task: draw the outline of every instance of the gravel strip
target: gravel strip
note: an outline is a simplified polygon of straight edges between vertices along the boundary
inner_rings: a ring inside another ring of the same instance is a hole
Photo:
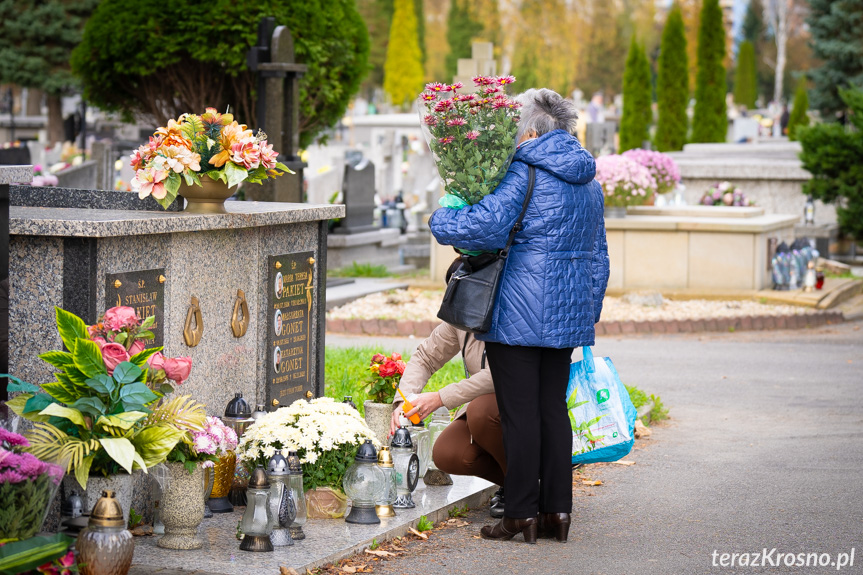
[[[755,301],[719,300],[665,300],[658,306],[629,303],[622,298],[605,297],[602,313],[602,322],[625,321],[652,321],[742,317],[749,316],[781,316],[814,314],[817,310],[795,306],[763,304]],[[327,312],[328,319],[385,319],[419,321],[438,321],[436,316],[444,290],[423,290],[411,288],[404,290],[396,290],[369,295]]]

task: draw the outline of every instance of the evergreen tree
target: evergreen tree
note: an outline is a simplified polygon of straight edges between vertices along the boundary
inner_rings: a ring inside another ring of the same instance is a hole
[[[788,136],[790,140],[797,140],[798,129],[809,125],[810,121],[807,113],[809,105],[809,101],[807,89],[807,81],[805,76],[802,76],[798,82],[787,128],[788,132]]]
[[[383,86],[384,66],[389,38],[389,34],[393,11],[393,0],[356,0],[357,8],[367,27],[370,41],[370,49],[368,62],[370,70],[363,83],[362,90],[366,97],[372,99],[376,88]]]
[[[620,127],[620,152],[635,148],[640,148],[649,137],[649,126],[652,120],[651,101],[651,76],[650,65],[645,54],[644,50],[633,34],[626,62],[623,81],[623,109]]]
[[[810,76],[814,84],[812,92],[812,106],[826,115],[835,113],[846,108],[838,92],[843,88],[854,87],[859,88],[863,87],[863,1],[809,0],[810,14],[808,20],[812,41],[813,55],[824,63],[820,67],[810,71]]]
[[[751,110],[755,107],[757,96],[757,85],[758,81],[755,63],[755,54],[753,44],[747,40],[741,43],[739,47],[737,62],[734,81],[734,100],[736,105],[742,105]]]
[[[748,4],[743,23],[741,27],[741,42],[746,41],[750,42],[754,46],[763,38],[765,31],[765,26],[763,18],[763,6],[760,0],[750,0]]]
[[[426,59],[425,32],[425,23],[424,4],[423,0],[414,0],[414,5],[417,23],[417,34],[418,42],[421,54],[421,64],[425,69]]]
[[[588,98],[596,91],[603,91],[607,102],[612,101],[612,95],[620,93],[627,52],[627,38],[623,25],[628,15],[621,14],[614,3],[606,0],[592,0],[592,17],[586,35],[586,44],[583,50],[585,64],[584,72],[579,79],[579,87],[584,90]]]
[[[12,84],[45,92],[48,100],[48,136],[51,143],[63,140],[61,96],[68,93],[78,85],[70,70],[69,63],[71,52],[81,41],[84,25],[97,4],[97,0],[1,0],[0,5],[0,84]]]
[[[658,66],[657,90],[658,110],[658,120],[655,141],[656,148],[660,151],[672,151],[681,150],[686,142],[688,127],[687,109],[689,97],[689,90],[687,44],[682,16],[679,5],[675,4],[668,17],[662,36]]]
[[[452,0],[447,18],[447,42],[449,46],[449,51],[446,57],[445,66],[447,77],[445,81],[451,80],[457,73],[458,58],[470,58],[472,53],[472,41],[482,30],[482,25],[473,19],[468,0]]]
[[[423,86],[424,75],[421,60],[421,55],[417,35],[417,23],[413,0],[395,0],[394,10],[384,71],[384,89],[395,106],[403,107],[417,97]]]
[[[728,125],[726,111],[726,75],[723,63],[725,56],[725,31],[723,23],[723,15],[718,0],[704,0],[700,18],[696,88],[696,100],[693,119],[692,141],[701,143],[726,142]]]

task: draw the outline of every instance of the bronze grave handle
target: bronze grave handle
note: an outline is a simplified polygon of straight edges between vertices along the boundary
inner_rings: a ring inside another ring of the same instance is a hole
[[[194,296],[192,296],[190,305],[188,311],[183,332],[186,345],[193,348],[199,344],[203,333],[204,326],[202,318],[202,314],[199,305],[199,300]],[[193,317],[195,324],[194,330],[192,327],[192,323]]]
[[[231,320],[231,326],[234,337],[239,338],[243,337],[247,331],[249,323],[249,308],[243,290],[238,289]],[[240,312],[242,313],[242,319],[239,318]]]

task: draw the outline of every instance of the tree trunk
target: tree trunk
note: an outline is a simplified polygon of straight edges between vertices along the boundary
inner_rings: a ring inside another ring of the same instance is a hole
[[[777,13],[776,17],[777,25],[775,33],[775,38],[777,49],[777,56],[774,83],[774,100],[779,103],[783,97],[784,70],[786,63],[786,58],[788,34],[788,16],[792,0],[780,0],[777,4]]]
[[[48,117],[47,132],[49,146],[53,146],[58,142],[63,142],[64,134],[63,126],[62,107],[61,96],[53,94],[47,94]]]
[[[36,116],[41,115],[41,107],[43,92],[40,90],[33,88],[29,88],[27,92],[28,93],[25,111],[25,115],[30,116]]]

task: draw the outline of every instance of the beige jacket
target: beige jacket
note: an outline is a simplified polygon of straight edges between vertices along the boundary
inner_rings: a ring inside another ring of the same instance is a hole
[[[485,344],[466,332],[444,322],[434,329],[430,336],[422,342],[412,356],[401,378],[399,387],[406,397],[413,393],[418,394],[422,392],[431,376],[450,360],[461,355],[466,335],[468,339],[464,353],[466,366],[471,377],[447,385],[439,391],[441,400],[446,408],[451,409],[462,406],[454,417],[459,418],[465,411],[466,403],[482,395],[494,393],[492,378],[487,359],[483,370],[482,361]],[[393,404],[397,406],[402,403],[402,398],[397,391]]]

